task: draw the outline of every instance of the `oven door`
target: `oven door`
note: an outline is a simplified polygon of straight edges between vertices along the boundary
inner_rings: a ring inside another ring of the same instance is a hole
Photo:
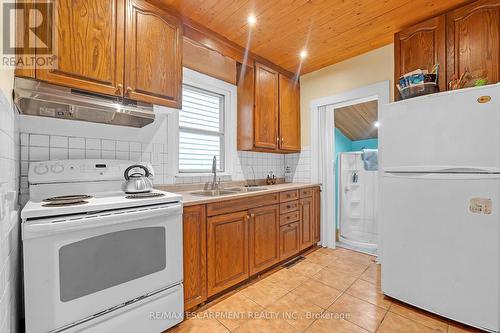
[[[148,293],[181,283],[183,274],[182,255],[182,205],[177,203],[137,208],[30,221],[23,222],[23,245],[26,322],[27,332],[47,332],[92,316],[102,311],[135,299]]]

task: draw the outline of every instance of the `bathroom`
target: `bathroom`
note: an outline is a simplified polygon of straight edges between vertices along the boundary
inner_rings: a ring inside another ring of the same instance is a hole
[[[378,135],[377,100],[371,100],[335,109],[334,115],[335,131],[334,135],[335,145],[335,184],[337,241],[339,246],[371,254],[377,254],[378,234],[377,208],[378,198],[378,169],[377,165],[378,151]]]

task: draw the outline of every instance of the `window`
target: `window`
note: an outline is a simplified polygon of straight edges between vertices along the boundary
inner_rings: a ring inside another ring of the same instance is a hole
[[[224,172],[225,161],[224,146],[225,141],[224,136],[224,95],[219,94],[187,85],[183,85],[182,109],[179,113],[179,172],[184,173],[196,173],[211,172],[212,168],[213,155],[217,157],[217,171]]]

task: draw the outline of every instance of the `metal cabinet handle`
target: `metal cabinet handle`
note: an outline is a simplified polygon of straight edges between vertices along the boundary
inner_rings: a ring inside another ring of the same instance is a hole
[[[132,91],[133,93],[133,88],[129,86],[126,88],[126,95],[129,95]]]
[[[117,87],[116,93],[119,95],[123,95],[122,94],[123,85],[122,84],[118,84]]]

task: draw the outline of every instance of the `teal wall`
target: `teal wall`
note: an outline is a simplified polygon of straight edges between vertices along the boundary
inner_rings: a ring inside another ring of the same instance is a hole
[[[339,200],[338,191],[339,182],[338,175],[339,157],[339,153],[345,152],[358,151],[365,149],[378,149],[378,139],[372,139],[352,141],[336,128],[335,129],[335,162],[335,194],[335,208],[337,208]],[[337,227],[339,226],[339,218],[337,209],[335,209],[335,219]]]
[[[351,151],[359,151],[363,149],[378,149],[378,139],[366,139],[368,140],[364,140],[352,141],[351,147]]]

